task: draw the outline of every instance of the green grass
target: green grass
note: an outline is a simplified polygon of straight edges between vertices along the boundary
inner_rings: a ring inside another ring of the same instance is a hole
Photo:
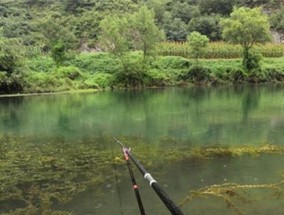
[[[26,60],[25,68],[26,72],[19,76],[11,77],[9,80],[5,75],[0,77],[0,85],[5,84],[5,80],[16,81],[23,89],[20,93],[40,93],[92,89],[103,89],[115,87],[124,87],[128,85],[127,82],[132,81],[128,86],[135,87],[145,87],[166,86],[190,84],[232,83],[260,82],[273,83],[284,83],[284,57],[276,58],[263,58],[260,71],[253,71],[247,72],[242,69],[242,58],[226,59],[200,59],[198,62],[198,68],[196,68],[196,61],[179,56],[163,56],[151,57],[145,63],[140,52],[132,52],[123,59],[126,63],[127,71],[122,67],[122,61],[107,53],[82,53],[67,61],[61,66],[57,68],[51,57],[44,55],[34,57]]]

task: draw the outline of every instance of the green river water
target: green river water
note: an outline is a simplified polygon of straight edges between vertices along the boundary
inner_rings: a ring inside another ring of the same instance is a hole
[[[11,214],[32,214],[115,215],[127,215],[140,214],[120,148],[111,138],[115,137],[131,148],[133,153],[186,214],[197,215],[241,214],[276,215],[284,214],[284,190],[283,186],[284,170],[284,86],[231,86],[227,87],[210,87],[174,88],[67,94],[0,98],[0,214],[6,215]],[[170,214],[133,165],[140,190],[146,213],[156,215]]]

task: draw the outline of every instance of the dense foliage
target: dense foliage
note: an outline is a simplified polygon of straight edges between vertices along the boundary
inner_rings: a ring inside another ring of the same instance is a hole
[[[77,89],[82,89],[114,87],[161,86],[175,84],[178,79],[172,78],[180,76],[175,73],[161,72],[161,68],[166,69],[165,66],[161,66],[155,55],[175,55],[192,58],[197,56],[185,45],[172,45],[168,43],[158,44],[161,40],[185,42],[188,35],[195,31],[207,37],[211,41],[221,41],[224,28],[220,22],[229,16],[235,8],[263,6],[263,12],[268,14],[271,28],[283,34],[283,2],[278,0],[179,0],[175,1],[163,0],[66,0],[59,1],[54,0],[5,0],[0,3],[0,93],[48,92]],[[196,58],[233,58],[242,56],[238,45],[228,49],[224,46],[213,47],[220,43],[209,43],[208,47]],[[270,48],[265,47],[261,49],[263,57],[279,57],[283,56],[282,46]],[[248,61],[247,70],[260,64],[259,57],[252,51],[244,53]],[[103,53],[97,54],[83,54],[85,52],[108,51],[112,56]],[[189,66],[181,69],[179,73],[189,69]],[[169,68],[176,69],[172,64]],[[186,60],[186,64],[193,63]],[[231,41],[236,38],[227,39]],[[202,71],[208,71],[201,68]]]
[[[92,46],[98,37],[99,31],[99,23],[106,16],[112,14],[123,15],[137,12],[143,5],[154,10],[155,14],[156,24],[165,31],[168,40],[185,40],[187,35],[193,31],[197,31],[208,36],[210,40],[221,40],[221,33],[219,23],[221,17],[227,17],[232,11],[234,6],[246,6],[250,7],[263,6],[265,10],[270,11],[276,7],[279,11],[277,20],[282,19],[280,9],[283,4],[282,0],[185,0],[172,1],[168,0],[101,0],[64,0],[60,1],[52,0],[47,1],[41,0],[5,0],[0,2],[0,27],[4,27],[4,36],[12,38],[21,38],[25,44],[47,45],[56,41],[60,38],[64,38],[66,43],[75,43],[74,38],[78,44]],[[280,27],[276,24],[272,26],[276,29]]]

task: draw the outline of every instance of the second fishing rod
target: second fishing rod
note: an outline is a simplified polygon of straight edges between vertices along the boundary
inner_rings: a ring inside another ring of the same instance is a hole
[[[171,213],[173,215],[184,215],[184,214],[181,210],[166,193],[159,185],[155,179],[154,179],[150,173],[146,171],[146,170],[141,164],[130,151],[128,148],[123,145],[120,141],[115,138],[112,138],[123,148],[123,152],[126,153],[133,162],[138,169],[146,180],[148,180],[150,185]]]

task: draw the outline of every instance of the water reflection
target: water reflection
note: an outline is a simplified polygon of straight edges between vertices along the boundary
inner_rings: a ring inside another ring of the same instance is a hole
[[[270,142],[280,144],[279,140],[282,136],[281,121],[284,117],[283,109],[282,88],[243,86],[232,88],[227,87],[211,88],[188,88],[180,89],[176,88],[166,89],[160,89],[107,92],[83,94],[43,96],[8,98],[0,98],[0,111],[1,115],[0,130],[3,133],[27,134],[31,135],[54,136],[70,139],[70,138],[85,139],[92,138],[93,135],[126,136],[134,136],[146,138],[153,142],[157,141],[162,138],[172,138],[178,140],[184,140],[188,139],[199,144],[241,144],[265,142]],[[274,138],[270,139],[272,131]]]
[[[248,120],[249,113],[257,109],[259,105],[260,97],[260,89],[254,86],[255,87],[248,87],[244,89],[243,96],[242,104],[243,112],[243,120],[246,121]]]

